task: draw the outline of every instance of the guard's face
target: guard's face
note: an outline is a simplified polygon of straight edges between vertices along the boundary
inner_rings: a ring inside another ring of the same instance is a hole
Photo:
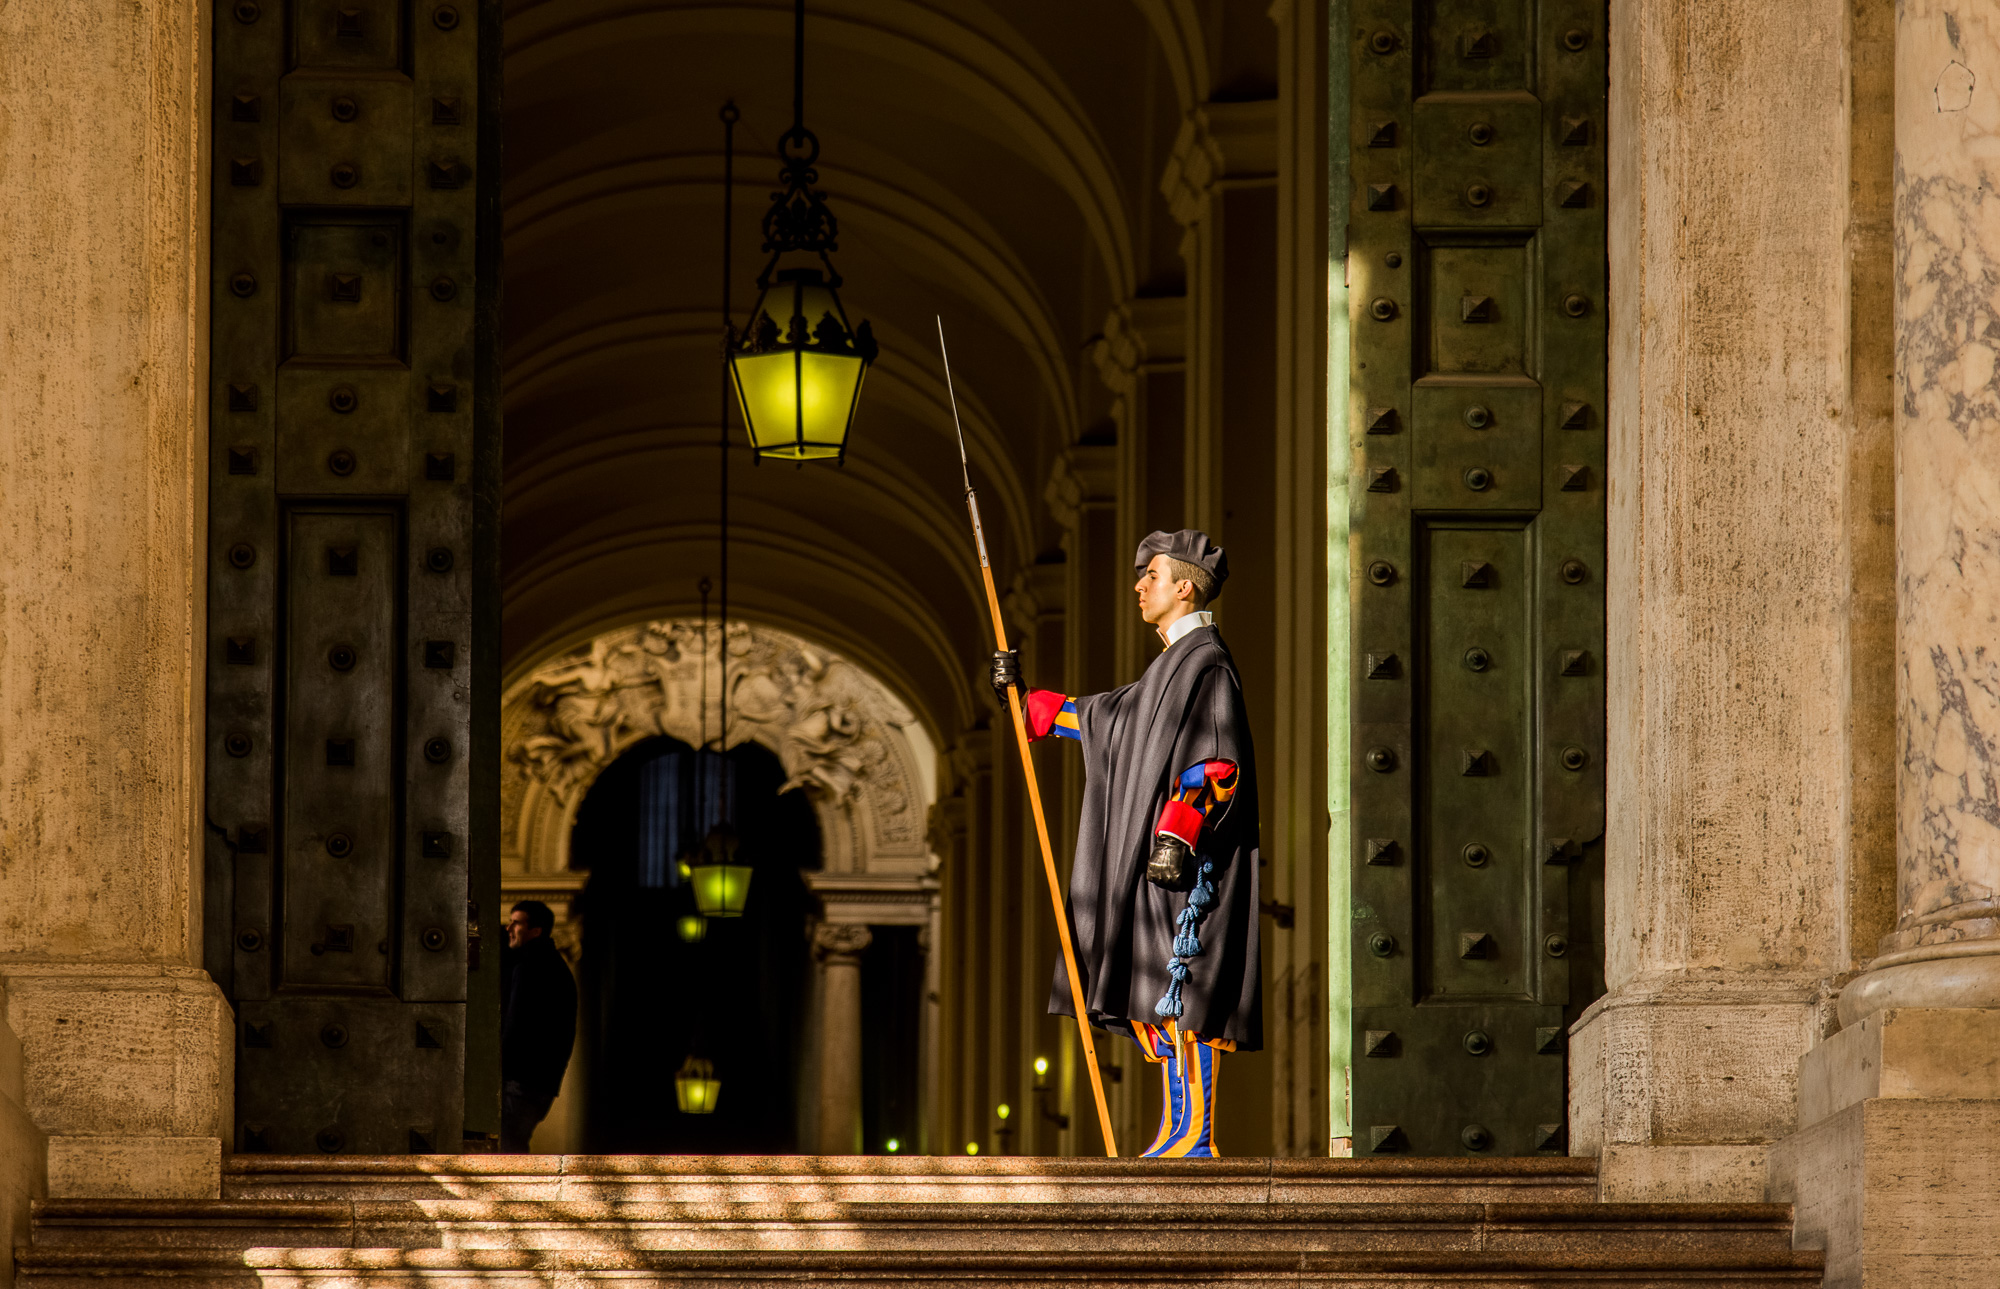
[[[540,929],[530,925],[528,915],[524,911],[516,910],[511,913],[507,926],[509,947],[518,948],[528,941],[541,935]]]
[[[1153,557],[1135,584],[1142,619],[1150,625],[1158,625],[1173,609],[1177,602],[1192,597],[1193,583],[1186,581],[1177,582],[1172,579],[1168,556],[1160,554]]]

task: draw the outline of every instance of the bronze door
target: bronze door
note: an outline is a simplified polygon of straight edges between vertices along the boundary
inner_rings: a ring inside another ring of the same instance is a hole
[[[1606,283],[1604,219],[1607,7],[1599,0],[1354,0],[1350,36],[1351,523],[1356,538],[1352,625],[1353,1122],[1356,1154],[1509,1155],[1565,1152],[1565,1029],[1601,989],[1601,840],[1603,829]]]
[[[497,905],[495,532],[499,426],[495,374],[497,137],[492,118],[498,5],[460,0],[217,0],[215,18],[209,625],[207,684],[207,966],[237,1009],[236,1149],[290,1153],[454,1151],[497,1130]]]

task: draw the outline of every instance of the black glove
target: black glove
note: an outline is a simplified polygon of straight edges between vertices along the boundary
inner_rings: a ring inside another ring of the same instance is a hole
[[[1020,685],[1019,664],[1019,651],[995,651],[992,656],[989,678],[990,683],[995,692],[1004,703],[1007,691]]]
[[[1181,838],[1171,833],[1158,833],[1155,837],[1146,872],[1147,880],[1167,890],[1180,891],[1191,889],[1196,866],[1193,851]]]

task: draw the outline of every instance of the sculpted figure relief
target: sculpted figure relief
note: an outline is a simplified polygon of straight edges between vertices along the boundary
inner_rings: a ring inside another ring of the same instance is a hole
[[[511,687],[504,704],[503,723],[509,768],[503,788],[509,820],[518,820],[524,795],[538,787],[569,812],[601,771],[635,741],[664,734],[694,745],[721,732],[723,674],[720,631],[708,628],[704,679],[704,631],[699,621],[655,621],[611,632],[545,664]],[[914,721],[907,708],[874,679],[844,661],[788,634],[738,622],[728,628],[729,746],[752,740],[775,750],[789,778],[784,788],[804,787],[819,806],[852,809],[866,791],[878,840],[892,843],[921,841],[921,809],[913,807],[907,748],[898,731]]]

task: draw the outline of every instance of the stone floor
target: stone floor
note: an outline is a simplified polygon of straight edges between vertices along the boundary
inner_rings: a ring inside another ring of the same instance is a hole
[[[1750,1286],[1818,1284],[1821,1255],[1791,1249],[1791,1211],[1784,1205],[1600,1205],[1591,1160],[1267,1160],[1174,1161],[928,1158],[469,1156],[343,1158],[238,1156],[225,1161],[223,1198],[212,1201],[48,1200],[35,1205],[30,1242],[17,1251],[18,1284],[29,1289],[140,1282],[192,1286],[542,1286],[838,1283],[851,1286],[960,1282],[994,1286],[1076,1283],[1184,1288],[1217,1284]]]

